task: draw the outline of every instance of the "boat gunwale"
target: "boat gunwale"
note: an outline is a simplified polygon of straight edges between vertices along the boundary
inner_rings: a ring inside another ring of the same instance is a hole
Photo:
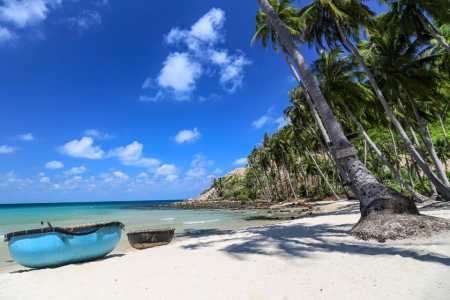
[[[135,231],[127,232],[127,236],[130,235],[138,234],[153,233],[167,232],[171,232],[175,233],[176,228],[167,228],[163,229],[144,229]]]
[[[110,222],[91,224],[87,224],[75,226],[67,227],[56,227],[48,226],[48,227],[32,229],[13,232],[8,233],[4,235],[4,242],[8,242],[14,237],[38,234],[49,233],[54,232],[66,234],[71,235],[81,235],[76,232],[84,229],[91,229],[96,231],[102,228],[112,226],[118,226],[121,230],[126,226],[122,223],[117,221],[112,221],[114,222]],[[89,232],[85,234],[93,233],[94,232]]]

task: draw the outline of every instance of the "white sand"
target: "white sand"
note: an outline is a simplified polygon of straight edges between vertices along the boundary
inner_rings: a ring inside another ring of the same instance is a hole
[[[450,299],[450,235],[446,234],[426,240],[392,242],[384,244],[362,242],[349,237],[345,232],[359,219],[356,213],[305,218],[282,224],[181,240],[164,247],[132,252],[98,261],[76,265],[70,265],[59,268],[18,272],[5,272],[0,274],[0,300],[100,299],[256,299],[384,299]],[[450,218],[450,210],[427,213],[433,215]]]

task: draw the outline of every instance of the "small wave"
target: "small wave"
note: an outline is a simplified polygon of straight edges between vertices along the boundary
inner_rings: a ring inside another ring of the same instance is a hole
[[[162,218],[161,221],[172,221],[176,219],[173,217],[168,217],[166,218]]]
[[[182,223],[186,225],[200,224],[211,223],[220,221],[218,219],[214,219],[212,220],[208,220],[192,221],[188,221]]]

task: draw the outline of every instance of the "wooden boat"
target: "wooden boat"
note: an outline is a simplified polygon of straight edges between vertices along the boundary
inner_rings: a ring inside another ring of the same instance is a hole
[[[163,245],[170,243],[173,238],[176,229],[160,229],[158,230],[144,230],[131,232],[127,233],[128,240],[131,246],[136,249],[144,249],[153,247]]]
[[[124,227],[123,223],[117,222],[104,223],[64,228],[49,226],[44,228],[21,231],[9,233],[5,235],[5,241],[8,242],[8,246],[11,257],[19,264],[31,268],[39,268],[60,266],[71,263],[88,261],[102,257],[108,254],[115,248],[121,237],[121,232]]]

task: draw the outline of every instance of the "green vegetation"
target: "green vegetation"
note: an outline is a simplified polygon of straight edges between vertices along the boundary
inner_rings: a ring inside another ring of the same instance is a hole
[[[449,34],[450,12],[447,0],[383,0],[389,10],[377,16],[362,0],[313,0],[303,7],[297,7],[289,0],[257,0],[260,8],[256,16],[256,31],[251,43],[260,41],[263,47],[270,45],[280,53],[298,84],[290,93],[290,106],[284,111],[289,124],[271,136],[266,135],[261,146],[255,148],[248,157],[248,167],[245,177],[219,183],[222,197],[243,197],[268,199],[275,201],[305,197],[319,197],[352,193],[360,201],[361,219],[352,231],[358,237],[380,239],[410,236],[424,228],[438,231],[449,224],[419,215],[413,200],[422,200],[430,197],[450,201],[449,160],[450,60]],[[305,62],[300,46],[305,44],[316,48],[319,58],[310,66]],[[392,231],[392,224],[396,224],[396,232]]]

